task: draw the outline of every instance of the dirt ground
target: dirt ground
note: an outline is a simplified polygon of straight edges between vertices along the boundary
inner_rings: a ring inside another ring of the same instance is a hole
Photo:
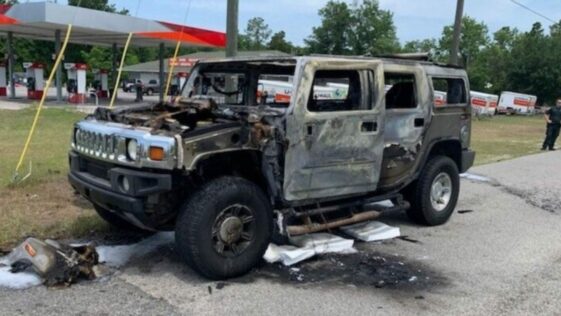
[[[97,216],[90,203],[73,192],[65,177],[61,177],[26,187],[4,188],[0,189],[0,213],[2,217],[0,224],[0,249],[8,249],[17,242],[29,236],[39,236],[45,238],[57,238],[70,236],[79,237],[108,229],[107,225]]]

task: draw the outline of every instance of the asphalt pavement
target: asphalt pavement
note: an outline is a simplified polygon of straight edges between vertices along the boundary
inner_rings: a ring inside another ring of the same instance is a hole
[[[249,275],[224,282],[207,282],[178,261],[170,245],[132,262],[110,277],[100,280],[81,283],[65,289],[48,289],[41,287],[18,291],[0,289],[0,315],[200,315],[215,314],[258,315],[316,314],[327,315],[386,315],[435,314],[498,315],[559,314],[561,309],[561,203],[561,152],[550,152],[473,168],[470,172],[488,177],[489,181],[477,181],[462,179],[460,200],[456,212],[447,224],[437,227],[423,227],[411,224],[402,213],[389,214],[380,220],[399,227],[406,238],[377,243],[355,243],[359,253],[348,255],[325,255],[299,264],[293,269],[265,263]]]

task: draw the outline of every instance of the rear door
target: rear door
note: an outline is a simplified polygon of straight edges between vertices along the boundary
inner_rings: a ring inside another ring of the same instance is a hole
[[[288,201],[332,197],[374,191],[378,185],[384,142],[383,136],[384,126],[384,108],[382,102],[384,93],[382,64],[378,61],[365,61],[315,60],[305,61],[295,79],[298,88],[287,117],[287,136],[289,143],[285,159],[284,195]]]

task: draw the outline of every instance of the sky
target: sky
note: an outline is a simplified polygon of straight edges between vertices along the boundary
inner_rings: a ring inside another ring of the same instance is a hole
[[[284,30],[289,41],[302,46],[304,39],[310,35],[314,26],[320,25],[319,11],[329,0],[239,0],[239,30],[243,33],[248,20],[254,17],[262,17],[273,32]],[[177,23],[220,31],[225,31],[226,17],[226,0],[109,0],[119,8],[126,8],[130,10],[131,15],[158,20]],[[456,0],[379,0],[381,8],[393,12],[397,35],[401,43],[428,38],[439,38],[445,25],[453,24]],[[522,31],[528,31],[534,22],[540,21],[546,30],[551,22],[528,11],[515,4],[510,0],[466,0],[464,13],[486,23],[491,33],[504,26],[515,27]],[[516,0],[555,21],[561,20],[561,0]],[[344,0],[351,4],[353,0]]]

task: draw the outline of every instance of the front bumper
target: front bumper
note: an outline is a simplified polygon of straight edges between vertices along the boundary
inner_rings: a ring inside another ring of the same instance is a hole
[[[462,151],[461,160],[461,168],[460,173],[463,173],[473,166],[475,158],[475,152],[471,150],[464,150]]]
[[[146,209],[148,198],[167,193],[172,190],[172,175],[167,173],[164,174],[140,171],[117,167],[108,166],[103,172],[98,172],[94,175],[92,171],[93,167],[89,165],[92,161],[84,158],[74,152],[69,153],[70,170],[68,177],[70,183],[74,189],[91,202],[105,209],[115,212],[116,214],[138,226],[155,227],[155,222],[147,216]],[[124,178],[129,182],[127,190],[123,185]]]

